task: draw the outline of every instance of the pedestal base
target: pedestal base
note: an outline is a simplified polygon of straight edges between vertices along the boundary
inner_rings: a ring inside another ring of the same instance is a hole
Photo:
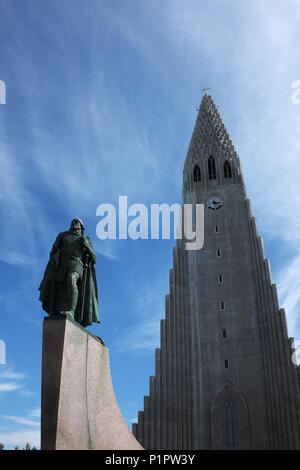
[[[43,331],[42,386],[41,429],[41,449],[72,450],[119,450],[123,449],[134,450],[143,450],[128,428],[118,406],[113,389],[110,372],[108,349],[102,344],[101,340],[70,319],[62,316],[55,318],[45,317]]]

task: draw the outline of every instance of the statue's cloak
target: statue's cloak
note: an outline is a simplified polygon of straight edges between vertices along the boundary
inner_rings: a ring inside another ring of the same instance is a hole
[[[82,311],[82,305],[83,299],[82,297],[84,277],[79,285],[79,296],[74,317],[76,321],[85,327],[91,325],[94,323],[100,323],[99,317],[98,300],[98,292],[95,268],[93,263],[90,262],[86,270],[86,283],[83,314]],[[57,283],[57,274],[59,263],[59,254],[60,250],[58,249],[53,258],[55,259],[49,261],[46,267],[43,279],[39,287],[40,294],[39,299],[42,303],[42,308],[51,316],[55,316],[58,312],[56,309],[56,300],[58,284]]]

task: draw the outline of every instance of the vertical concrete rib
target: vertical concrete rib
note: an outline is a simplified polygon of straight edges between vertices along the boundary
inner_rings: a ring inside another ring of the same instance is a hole
[[[137,438],[138,434],[138,425],[137,423],[133,423],[132,426],[132,431],[133,435]]]
[[[149,429],[149,419],[150,415],[149,410],[149,402],[150,400],[149,396],[144,396],[144,438],[143,440],[145,449],[149,449],[150,448]]]
[[[167,419],[166,410],[167,406],[166,393],[167,385],[166,378],[167,374],[166,359],[166,321],[161,319],[161,370],[160,379],[161,401],[160,417],[161,421],[161,442],[159,445],[158,449],[167,449],[166,437],[167,433],[166,424]]]
[[[170,449],[176,449],[177,441],[177,418],[176,414],[177,402],[177,368],[176,345],[176,311],[174,298],[175,296],[175,287],[174,283],[175,273],[175,269],[170,269],[170,311],[171,333],[171,392],[171,416],[172,428],[171,445]]]
[[[282,428],[285,429],[285,448],[293,448],[294,435],[292,417],[290,413],[290,405],[292,402],[292,397],[289,388],[289,375],[290,369],[288,361],[286,361],[286,348],[283,341],[282,332],[279,315],[279,309],[276,286],[274,284],[270,286],[269,292],[270,298],[270,303],[273,307],[273,318],[274,328],[276,333],[275,346],[278,363],[278,369],[277,373],[280,387],[280,397],[289,397],[289,400],[281,400],[282,424]],[[270,274],[270,268],[268,263],[267,269]]]
[[[179,318],[179,333],[178,337],[180,346],[180,357],[181,365],[180,369],[181,375],[181,397],[179,407],[180,405],[180,415],[181,437],[181,449],[186,449],[186,384],[186,378],[185,374],[186,368],[185,338],[184,315],[183,292],[183,286],[182,263],[182,242],[178,240],[178,284],[177,288],[178,292]]]
[[[155,435],[156,431],[155,414],[156,397],[155,392],[155,378],[154,376],[150,376],[149,397],[149,449],[151,450],[155,449]]]
[[[144,434],[144,413],[143,411],[139,411],[138,414],[138,421],[137,438],[138,440],[142,445],[145,449]]]
[[[278,395],[278,388],[276,383],[274,355],[274,351],[273,344],[274,346],[273,333],[270,318],[270,313],[266,290],[266,278],[263,265],[264,263],[264,252],[261,238],[258,236],[256,242],[258,254],[258,270],[260,281],[260,287],[262,295],[263,309],[265,318],[264,319],[264,323],[265,339],[267,343],[267,353],[269,365],[270,381],[270,386],[269,388],[271,396],[272,415],[273,419],[272,432],[273,430],[275,441],[275,448],[281,448],[282,444],[282,436],[280,430],[280,411],[278,407],[277,397]]]
[[[291,449],[297,449],[299,445],[299,431],[297,417],[297,406],[295,396],[295,392],[297,389],[297,385],[294,380],[293,371],[293,365],[291,359],[288,341],[285,340],[284,335],[285,327],[281,325],[283,324],[281,316],[286,314],[279,310],[276,285],[272,284],[272,289],[275,308],[277,307],[277,313],[276,318],[278,334],[280,368],[283,390],[283,395],[289,399],[284,401],[285,405],[285,412],[287,419],[289,443],[288,448]]]
[[[276,328],[274,321],[275,314],[273,304],[273,299],[271,293],[271,281],[269,263],[267,259],[263,259],[263,276],[266,298],[268,317],[268,327],[270,331],[271,341],[271,354],[273,371],[274,383],[276,398],[276,405],[278,433],[279,436],[280,448],[285,449],[288,447],[288,435],[286,431],[288,426],[287,417],[285,410],[285,404],[282,398],[282,389],[281,378],[282,370],[280,365],[281,361],[278,352],[278,340]]]
[[[160,371],[161,365],[161,349],[157,348],[155,352],[155,366],[156,364],[155,372],[155,397],[156,395],[155,404],[155,412],[154,416],[156,431],[155,429],[154,445],[154,449],[160,449],[161,441],[161,419],[160,415],[161,405],[161,375]]]
[[[258,235],[257,231],[256,220],[253,216],[250,220],[251,237],[252,247],[252,253],[255,267],[254,272],[254,276],[255,278],[258,307],[258,311],[260,315],[259,322],[261,330],[261,342],[263,358],[266,396],[266,405],[268,412],[269,436],[271,448],[276,448],[276,440],[274,435],[275,429],[275,420],[272,402],[271,388],[272,384],[270,365],[270,361],[268,351],[269,350],[268,339],[266,332],[266,317],[263,299],[263,293],[261,283],[259,250],[258,252],[257,239]],[[249,206],[249,211],[251,214],[251,209]]]
[[[178,257],[178,247],[176,246],[173,251],[174,275],[174,280],[173,278],[174,286],[173,296],[174,322],[174,333],[175,349],[176,363],[174,368],[175,372],[175,400],[174,407],[175,429],[174,438],[175,440],[174,445],[174,449],[181,449],[181,427],[182,423],[181,418],[181,362],[180,339],[180,316],[179,293],[179,284],[178,280],[179,276]]]
[[[185,248],[185,239],[183,238],[182,244],[183,248],[182,251],[184,272],[183,275],[185,280],[184,291],[184,302],[185,308],[184,312],[185,330],[185,340],[187,363],[187,369],[186,373],[187,379],[187,413],[186,417],[187,421],[187,450],[193,450],[193,432],[192,428],[193,422],[193,402],[192,398],[193,390],[193,349],[194,351],[193,332],[191,305],[192,300],[191,297],[191,290],[187,288],[190,281],[190,273],[188,256],[189,252]],[[191,203],[191,199],[189,195],[184,202]],[[207,175],[205,171],[205,180],[204,184],[207,184]]]
[[[166,298],[166,449],[172,449],[172,417],[171,413],[172,401],[172,366],[171,357],[172,353],[171,348],[171,324],[170,317],[171,319],[170,299],[170,295],[167,295]]]

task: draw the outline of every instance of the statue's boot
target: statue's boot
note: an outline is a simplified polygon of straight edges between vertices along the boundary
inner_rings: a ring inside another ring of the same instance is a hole
[[[78,298],[78,293],[77,280],[80,276],[75,272],[74,271],[67,279],[67,296],[68,310],[60,313],[65,314],[66,314],[70,316],[74,319],[75,312],[77,304]]]
[[[64,312],[66,313],[72,317],[74,320],[75,311],[77,303],[78,297],[78,291],[72,290],[73,291],[69,290],[71,291],[68,294],[68,311]]]
[[[74,319],[75,312],[77,304],[78,298],[78,290],[77,285],[75,289],[72,285],[72,287],[68,288],[67,297],[68,295],[68,309],[67,313]]]

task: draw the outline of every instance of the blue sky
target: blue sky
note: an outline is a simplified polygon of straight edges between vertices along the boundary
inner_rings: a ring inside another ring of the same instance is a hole
[[[299,144],[300,105],[292,103],[292,83],[300,78],[299,44],[300,40],[299,23],[300,6],[298,0],[202,0],[50,0],[0,0],[0,79],[6,83],[6,104],[0,104],[0,186],[1,234],[0,257],[1,290],[0,295],[0,339],[6,343],[6,365],[0,365],[0,439],[7,447],[22,446],[28,441],[39,446],[39,428],[42,328],[44,314],[38,301],[38,289],[53,241],[60,231],[66,230],[74,217],[82,218],[98,254],[97,272],[100,295],[101,324],[89,329],[104,339],[109,348],[113,383],[120,408],[129,426],[143,407],[143,396],[148,393],[149,375],[154,374],[154,349],[159,346],[159,320],[164,317],[164,298],[167,293],[174,240],[99,240],[96,236],[96,207],[102,203],[117,204],[119,195],[127,195],[129,203],[180,203],[183,166],[204,87],[209,87],[241,160],[248,193],[278,289],[281,306],[286,308],[290,335],[300,339],[299,306],[300,291]]]

